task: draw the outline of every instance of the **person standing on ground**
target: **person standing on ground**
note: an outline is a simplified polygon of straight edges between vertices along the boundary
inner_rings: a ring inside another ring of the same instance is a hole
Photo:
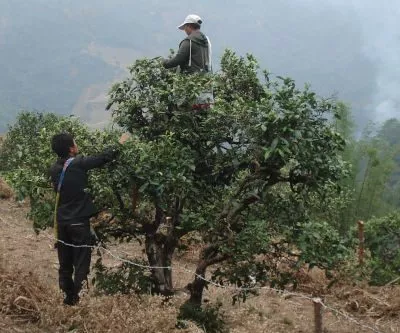
[[[186,32],[187,36],[180,44],[178,52],[172,59],[163,59],[163,64],[165,68],[171,68],[180,67],[182,73],[190,74],[198,72],[211,72],[212,68],[211,59],[211,43],[208,37],[200,31],[203,21],[198,15],[192,14],[187,16],[182,24],[177,28]]]
[[[95,168],[99,168],[115,159],[118,152],[117,149],[109,149],[98,155],[90,156],[78,156],[79,151],[74,139],[70,134],[63,133],[53,136],[51,144],[52,150],[60,157],[51,168],[49,172],[55,191],[59,193],[58,205],[55,211],[55,225],[57,233],[57,247],[59,263],[59,286],[65,294],[64,305],[75,305],[79,300],[79,293],[89,273],[91,257],[91,235],[89,219],[97,213],[90,194],[85,191],[88,184],[88,171]],[[119,142],[123,144],[128,139],[129,135],[123,134]],[[69,246],[65,244],[71,244],[78,247]],[[59,187],[61,177],[61,186]]]

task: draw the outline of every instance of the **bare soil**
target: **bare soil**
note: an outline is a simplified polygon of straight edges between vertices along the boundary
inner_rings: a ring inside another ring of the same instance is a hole
[[[33,332],[72,332],[76,333],[97,332],[155,332],[203,332],[191,322],[185,330],[179,330],[175,328],[177,314],[180,306],[188,296],[182,292],[166,305],[160,297],[148,296],[139,298],[135,295],[95,296],[91,288],[78,306],[66,307],[62,305],[62,296],[58,288],[57,275],[58,265],[57,256],[53,246],[51,230],[35,235],[30,221],[26,219],[27,208],[9,200],[0,200],[0,332]],[[205,295],[205,300],[211,303],[222,302],[227,325],[232,333],[259,332],[277,333],[290,332],[314,332],[314,312],[312,300],[294,295],[286,296],[267,290],[260,291],[258,297],[253,297],[244,303],[232,305],[232,290],[210,286]],[[347,285],[338,287],[323,295],[319,294],[325,281],[317,271],[307,274],[307,285],[301,286],[300,290],[310,295],[313,291],[324,299],[324,303],[364,325],[375,327],[375,332],[386,332],[400,333],[400,287],[373,288]],[[374,332],[353,322],[347,318],[328,309],[323,309],[323,333],[343,332],[343,333]],[[178,289],[183,287],[194,278],[192,272],[197,254],[195,250],[186,255],[177,257],[174,266],[175,287]],[[109,247],[113,252],[125,257],[127,253],[131,258],[144,258],[141,248],[135,244],[122,244]],[[108,256],[105,261],[108,266],[119,265],[118,260]]]

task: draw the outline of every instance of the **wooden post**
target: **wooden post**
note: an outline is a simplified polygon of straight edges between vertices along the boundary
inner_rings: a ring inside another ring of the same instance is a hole
[[[364,222],[362,221],[358,221],[358,227],[359,245],[359,252],[358,254],[359,264],[362,265],[364,264],[364,256],[365,252],[364,247],[365,242],[364,233]]]
[[[319,298],[315,298],[313,299],[314,309],[314,315],[315,329],[315,333],[323,333],[322,316],[322,300]]]

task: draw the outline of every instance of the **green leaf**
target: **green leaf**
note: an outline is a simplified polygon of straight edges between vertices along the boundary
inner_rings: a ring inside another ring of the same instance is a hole
[[[273,152],[276,148],[279,142],[279,138],[275,138],[272,143],[270,147],[271,152]]]

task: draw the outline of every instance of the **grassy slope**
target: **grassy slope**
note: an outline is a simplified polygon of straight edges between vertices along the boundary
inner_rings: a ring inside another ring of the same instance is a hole
[[[0,223],[2,231],[0,235],[0,320],[0,332],[15,332],[14,327],[20,332],[66,332],[75,327],[77,332],[178,332],[174,326],[179,306],[183,303],[187,296],[183,294],[174,298],[169,304],[164,304],[160,298],[148,296],[141,299],[128,295],[94,297],[92,289],[78,307],[66,308],[61,305],[62,298],[57,286],[57,259],[50,240],[51,230],[35,235],[25,217],[27,207],[21,207],[10,201],[0,200]],[[313,309],[310,301],[296,297],[284,298],[268,291],[262,291],[258,297],[252,298],[243,304],[231,305],[231,291],[210,287],[205,296],[208,301],[213,302],[221,301],[224,305],[225,314],[230,331],[235,333],[256,332],[311,332],[313,325]],[[342,286],[325,295],[326,302],[343,311],[350,311],[351,315],[366,323],[372,324],[380,318],[379,327],[382,332],[400,332],[400,288],[386,289],[364,289],[347,286]],[[191,279],[193,275],[181,268],[193,269],[196,252],[179,258],[175,262],[175,284],[177,288],[184,287]],[[336,317],[328,311],[324,313],[325,332],[368,332],[342,318]],[[322,290],[325,282],[320,273],[317,272],[304,277],[303,290],[308,292]],[[113,251],[129,253],[136,257],[143,257],[139,247],[133,244],[123,244],[110,247]],[[194,325],[189,323],[189,327],[179,332],[201,332]],[[111,258],[105,258],[105,263],[110,266],[119,264]]]

